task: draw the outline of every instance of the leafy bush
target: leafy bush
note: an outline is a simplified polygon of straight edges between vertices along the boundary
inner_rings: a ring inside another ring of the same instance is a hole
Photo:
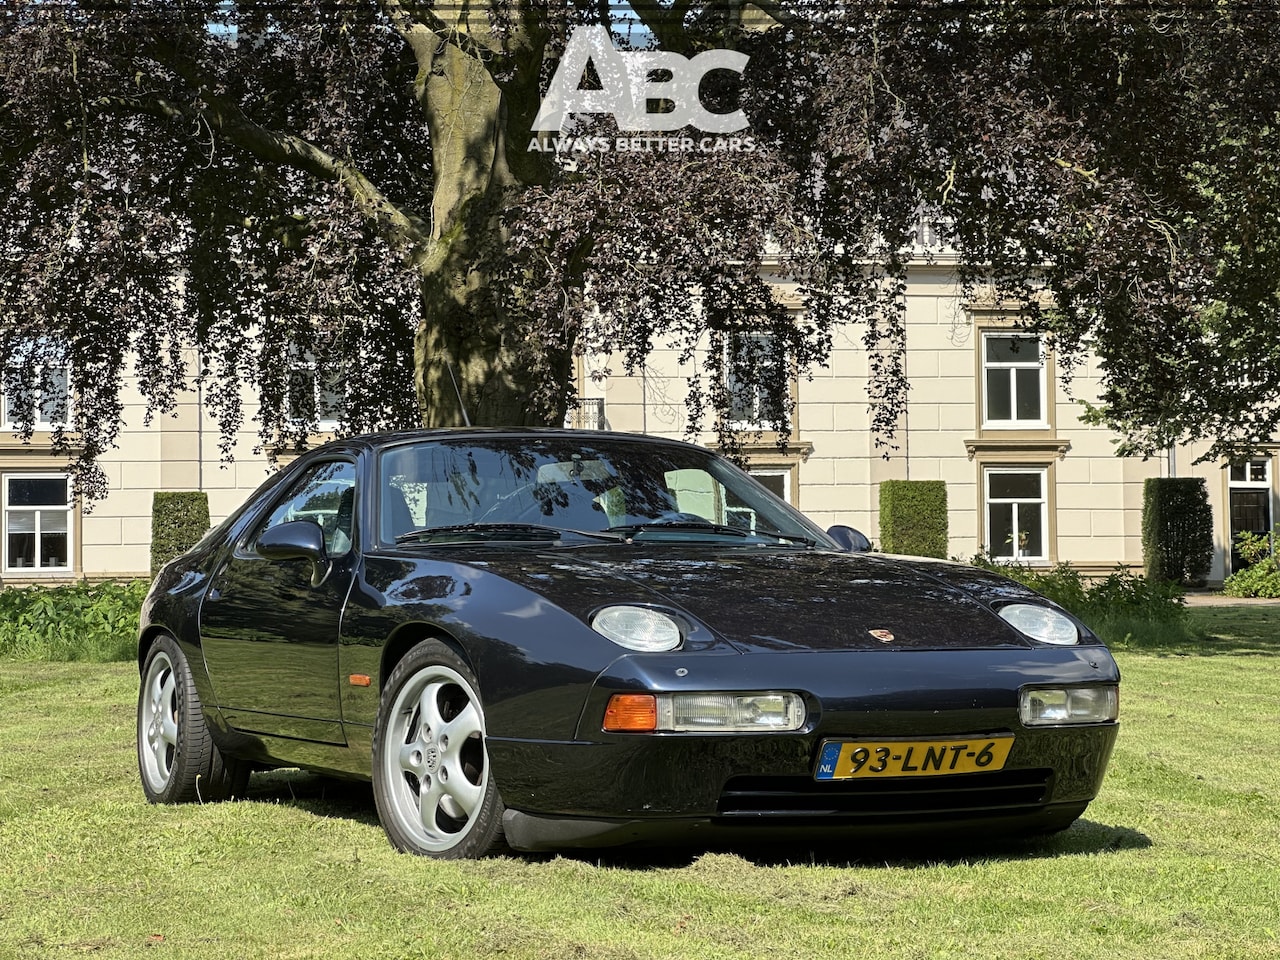
[[[156,492],[153,496],[151,558],[151,570],[153,578],[163,565],[184,553],[197,543],[210,528],[210,516],[207,493],[194,491],[180,492]]]
[[[1142,540],[1144,561],[1147,576],[1152,580],[1166,580],[1188,585],[1202,585],[1209,570],[1213,546],[1213,521],[1206,483],[1203,478],[1148,478],[1144,483],[1144,497],[1142,521]]]
[[[1237,536],[1237,552],[1250,566],[1232,574],[1223,582],[1223,593],[1230,596],[1245,597],[1280,598],[1280,563],[1273,554],[1270,537],[1241,531]],[[1280,527],[1272,535],[1280,537]]]
[[[882,548],[885,553],[941,558],[947,557],[948,525],[946,482],[939,480],[918,481],[898,480],[885,480],[879,485],[879,519]]]
[[[1135,574],[1121,565],[1105,577],[1090,581],[1068,563],[1060,563],[1046,572],[1019,564],[997,563],[982,555],[972,558],[975,565],[1001,573],[1037,591],[1065,608],[1089,626],[1100,638],[1112,645],[1140,646],[1144,640],[1166,642],[1179,639],[1190,641],[1198,638],[1186,619],[1185,597],[1181,586],[1173,582],[1154,580]]]
[[[132,659],[135,655],[140,608],[148,588],[147,581],[80,583],[56,587],[33,586],[0,590],[0,658],[30,661],[73,661],[106,662]]]

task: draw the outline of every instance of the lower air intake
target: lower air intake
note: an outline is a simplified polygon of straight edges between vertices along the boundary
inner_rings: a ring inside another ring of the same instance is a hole
[[[1046,803],[1050,794],[1051,770],[1033,769],[959,775],[885,780],[817,781],[809,777],[736,777],[727,782],[719,800],[718,816],[746,819],[814,818],[887,819],[929,817],[998,815],[1032,811]]]

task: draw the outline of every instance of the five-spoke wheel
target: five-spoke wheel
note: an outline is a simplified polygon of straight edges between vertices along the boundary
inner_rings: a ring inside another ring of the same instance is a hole
[[[139,703],[139,758],[141,775],[148,793],[161,794],[170,782],[178,747],[178,683],[172,659],[164,649],[157,649],[150,658],[143,680]]]
[[[486,748],[483,706],[470,670],[449,648],[436,641],[426,641],[414,648],[393,670],[384,689],[375,736],[373,764],[374,791],[380,819],[393,845],[404,851],[441,857],[479,857],[491,852],[500,841],[502,806],[491,778]]]

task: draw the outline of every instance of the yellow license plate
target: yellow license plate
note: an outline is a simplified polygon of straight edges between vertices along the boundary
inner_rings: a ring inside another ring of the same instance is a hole
[[[948,775],[1002,770],[1015,739],[1011,734],[999,735],[936,740],[824,741],[821,748],[815,778],[819,780],[870,779]]]

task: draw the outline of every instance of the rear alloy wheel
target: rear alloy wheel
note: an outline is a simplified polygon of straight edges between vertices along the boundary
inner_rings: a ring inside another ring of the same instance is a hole
[[[143,667],[137,714],[137,747],[139,767],[144,792],[151,803],[207,802],[226,799],[244,794],[251,768],[245,761],[225,759],[211,739],[186,657],[173,637],[164,634],[156,640],[149,651]]]
[[[379,818],[392,844],[400,851],[443,858],[477,858],[501,848],[502,804],[492,778],[485,743],[485,717],[475,678],[464,662],[439,641],[425,641],[412,649],[394,669],[384,687],[374,739],[372,776]]]

